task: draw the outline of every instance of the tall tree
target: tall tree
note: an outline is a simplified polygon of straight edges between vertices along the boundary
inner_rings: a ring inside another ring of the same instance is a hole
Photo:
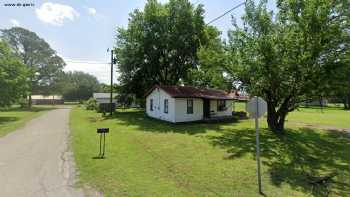
[[[236,79],[234,76],[228,75],[225,67],[228,63],[227,61],[229,60],[226,56],[227,51],[224,49],[226,48],[225,44],[220,37],[221,33],[216,28],[211,26],[207,26],[204,31],[205,35],[207,39],[207,44],[201,46],[197,53],[199,61],[198,60],[199,64],[195,68],[190,70],[188,76],[184,82],[186,84],[199,87],[217,88],[230,91],[230,90],[234,89],[233,84]]]
[[[297,108],[299,103],[304,100],[306,96],[311,94],[315,90],[328,84],[326,78],[330,78],[332,71],[339,69],[338,57],[349,49],[349,42],[339,38],[339,35],[349,34],[349,28],[346,24],[349,19],[349,1],[309,0],[284,0],[277,1],[277,12],[276,16],[266,8],[266,1],[262,1],[256,6],[252,0],[246,2],[245,14],[243,18],[244,24],[242,28],[235,25],[234,29],[229,34],[229,40],[232,62],[228,70],[232,73],[238,73],[241,81],[246,85],[249,92],[253,95],[261,96],[266,99],[268,106],[267,122],[270,129],[277,133],[283,132],[286,115]]]
[[[129,23],[127,29],[119,28],[117,31],[116,53],[120,75],[121,85],[131,93],[135,93],[138,97],[143,96],[145,90],[155,84],[175,85],[179,83],[180,79],[185,79],[188,75],[188,71],[193,68],[198,64],[198,59],[197,54],[200,44],[205,45],[207,42],[205,38],[204,31],[205,25],[203,17],[204,11],[202,5],[195,7],[187,0],[171,0],[165,4],[158,3],[157,0],[148,0],[143,11],[136,10],[130,14]]]
[[[332,88],[331,93],[331,95],[337,97],[339,101],[343,103],[345,111],[346,110],[350,110],[350,51],[347,52],[349,53],[343,57],[345,58],[340,58],[339,61],[341,65],[341,66],[338,70],[334,71],[333,77],[329,79],[329,83]]]
[[[29,78],[30,91],[29,92],[29,105],[31,105],[31,97],[32,93],[43,93],[51,87],[58,75],[62,70],[65,65],[65,63],[62,58],[57,55],[56,53],[49,45],[46,41],[38,36],[33,32],[23,28],[19,27],[14,27],[10,29],[5,29],[1,30],[2,34],[1,37],[4,41],[8,42],[11,48],[17,56],[21,58],[22,62],[28,67],[30,73]]]
[[[17,100],[25,95],[27,88],[27,79],[28,73],[25,66],[21,62],[11,51],[7,44],[0,40],[0,89],[1,87],[0,96],[0,107],[7,106],[17,101]]]
[[[99,92],[101,91],[101,87],[96,77],[84,72],[76,72],[78,71],[74,72],[61,73],[57,83],[55,84],[55,88],[60,91],[61,94],[63,95],[64,99],[74,101],[78,100],[80,101],[89,99],[93,94],[95,92]]]

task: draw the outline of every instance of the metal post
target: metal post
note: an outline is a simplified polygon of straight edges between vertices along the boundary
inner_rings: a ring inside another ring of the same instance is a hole
[[[111,76],[110,87],[110,116],[114,115],[113,114],[113,109],[112,105],[113,99],[112,97],[113,93],[113,64],[114,60],[113,55],[113,50],[111,50],[111,74],[110,78]]]
[[[260,169],[260,158],[259,135],[259,116],[258,118],[259,112],[259,100],[257,96],[256,99],[256,115],[255,119],[256,135],[256,153],[257,167],[258,185],[259,189],[259,193],[262,194],[261,178]]]
[[[104,157],[105,153],[105,133],[103,133],[104,139],[103,148],[103,152],[102,157]]]
[[[101,152],[102,148],[101,145],[102,147],[102,132],[100,135],[100,143],[99,156],[101,156]]]

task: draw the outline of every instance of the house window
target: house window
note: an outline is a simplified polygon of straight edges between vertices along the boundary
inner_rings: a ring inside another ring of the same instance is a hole
[[[153,111],[153,99],[150,99],[150,111]]]
[[[187,102],[187,114],[193,114],[193,99],[188,99]]]
[[[164,113],[168,113],[168,99],[165,99],[164,102]]]
[[[226,109],[226,104],[225,100],[218,100],[217,107],[217,111],[225,111]]]

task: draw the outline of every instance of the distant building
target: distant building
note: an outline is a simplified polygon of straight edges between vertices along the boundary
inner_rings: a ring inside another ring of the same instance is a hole
[[[110,93],[93,93],[93,98],[96,99],[98,105],[99,104],[106,103],[110,103]],[[117,103],[117,99],[116,97],[120,94],[114,93],[112,95],[112,103],[118,104]]]
[[[229,95],[235,99],[237,101],[245,101],[243,102],[249,101],[249,95],[246,93],[242,91],[235,90],[233,91],[232,91]]]
[[[37,105],[49,105],[64,104],[64,100],[62,96],[60,95],[33,95],[31,96],[32,100],[32,104]]]
[[[224,91],[215,89],[206,89],[187,86],[160,86],[156,85],[146,93],[146,112],[148,116],[155,118],[175,123],[180,122],[187,122],[232,117],[232,112],[234,107],[233,98],[230,94]]]
[[[301,103],[300,104],[307,107],[310,106],[318,106],[322,107],[320,106],[324,107],[328,106],[328,100],[325,98],[320,99],[320,98],[318,99],[310,99]]]

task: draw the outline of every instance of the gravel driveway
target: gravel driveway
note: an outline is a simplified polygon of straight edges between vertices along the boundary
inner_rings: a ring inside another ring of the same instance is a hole
[[[39,117],[28,122],[24,127],[13,132],[4,137],[0,138],[0,196],[13,197],[25,196],[42,197],[78,197],[83,196],[82,190],[73,187],[74,181],[74,165],[71,153],[68,148],[69,122],[69,113],[70,109],[59,109],[50,111]]]

